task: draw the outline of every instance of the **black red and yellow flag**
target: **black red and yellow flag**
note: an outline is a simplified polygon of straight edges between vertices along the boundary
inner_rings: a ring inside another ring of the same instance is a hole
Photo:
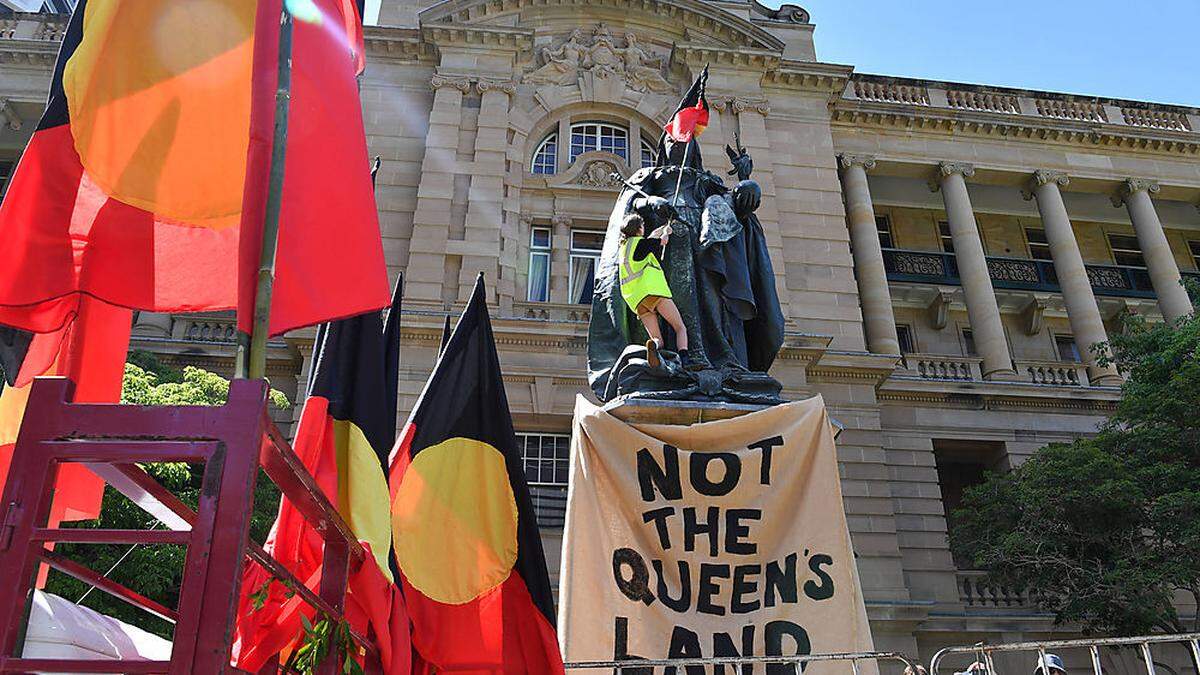
[[[702,133],[708,124],[709,120],[709,107],[705,94],[706,85],[708,77],[708,70],[707,66],[693,83],[668,122],[664,127],[664,132],[677,142],[686,143]]]
[[[562,674],[563,666],[554,631],[554,608],[544,555],[512,425],[486,304],[482,274],[469,302],[407,422],[392,456],[390,479],[394,543],[412,629],[415,666],[442,671]]]
[[[307,396],[294,443],[296,452],[371,556],[349,579],[346,613],[351,626],[362,634],[373,636],[380,650],[385,674],[408,675],[411,656],[408,623],[400,590],[393,577],[391,565],[391,524],[386,465],[396,434],[396,395],[398,384],[398,324],[401,288],[398,284],[386,327],[381,312],[377,311],[322,325],[314,346],[314,363]],[[233,663],[240,668],[256,673],[273,656],[292,649],[303,632],[301,612],[311,619],[312,610],[256,565],[250,565],[243,579]],[[323,547],[321,535],[284,499],[265,548],[315,592],[319,587]]]
[[[0,323],[43,334],[63,328],[80,310],[81,297],[90,296],[120,307],[162,312],[228,309],[241,305],[249,317],[260,245],[275,101],[282,0],[180,2],[168,0],[80,0],[67,28],[53,74],[47,107],[16,169],[0,211]],[[388,290],[376,211],[367,171],[367,151],[355,76],[362,59],[353,0],[305,0],[313,20],[295,22],[287,159],[271,329],[272,333],[386,307]]]

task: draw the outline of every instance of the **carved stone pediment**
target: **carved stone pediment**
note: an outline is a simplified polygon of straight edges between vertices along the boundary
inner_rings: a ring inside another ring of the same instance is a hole
[[[665,77],[665,60],[663,56],[653,54],[633,32],[627,32],[615,37],[605,24],[597,24],[588,34],[582,29],[576,29],[566,37],[552,46],[542,47],[535,56],[533,69],[525,74],[523,81],[534,84],[568,86],[579,83],[585,75],[602,80],[620,80],[630,89],[640,92],[665,93],[674,89]]]
[[[592,189],[618,191],[622,185],[620,179],[627,178],[632,173],[624,159],[612,153],[596,151],[580,154],[567,170],[549,178],[546,185],[551,188]],[[620,178],[614,178],[612,174],[617,174]]]

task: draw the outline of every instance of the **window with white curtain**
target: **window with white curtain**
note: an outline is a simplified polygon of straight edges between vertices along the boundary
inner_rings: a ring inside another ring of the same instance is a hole
[[[533,433],[516,432],[516,437],[522,453],[523,464],[538,526],[545,528],[562,528],[564,520],[569,472],[570,436],[565,434]]]
[[[571,125],[571,134],[570,157],[572,161],[578,156],[588,151],[600,151],[613,153],[624,159],[628,160],[628,132],[626,128],[615,124],[600,122],[582,122]]]
[[[595,276],[595,270],[603,245],[604,231],[572,230],[571,235],[569,293],[570,303],[591,305]]]
[[[551,232],[549,228],[533,227],[531,233],[527,299],[532,302],[547,302],[549,298],[550,266],[551,252]]]
[[[531,173],[535,174],[550,175],[557,173],[557,157],[558,133],[551,133],[543,140],[534,154],[531,169]]]

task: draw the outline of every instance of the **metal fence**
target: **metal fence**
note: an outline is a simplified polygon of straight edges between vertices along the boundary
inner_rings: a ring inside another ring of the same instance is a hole
[[[969,659],[976,664],[982,664],[985,672],[974,671],[980,675],[1002,675],[1002,670],[1014,673],[1030,673],[1034,665],[1046,662],[1046,655],[1052,653],[1067,653],[1085,651],[1090,659],[1093,675],[1106,675],[1102,662],[1102,649],[1127,649],[1136,655],[1147,675],[1164,675],[1156,668],[1154,647],[1158,647],[1160,657],[1164,646],[1171,645],[1182,647],[1190,666],[1185,672],[1197,672],[1200,667],[1200,633],[1188,633],[1118,638],[1083,639],[1016,643],[989,645],[981,643],[975,645],[950,647],[938,651],[930,662],[929,675],[943,675],[942,667],[949,657],[960,656],[964,662]],[[1028,662],[1019,670],[1015,668],[998,668],[996,663],[998,655],[1021,654],[1028,656]],[[947,668],[946,675],[952,672]],[[968,668],[965,664],[959,667]]]
[[[620,674],[648,673],[660,668],[674,670],[666,672],[678,672],[680,668],[705,667],[705,672],[724,672],[725,667],[733,667],[736,674],[739,665],[745,671],[747,666],[789,666],[794,674],[799,675],[807,664],[822,662],[839,662],[849,664],[852,675],[862,675],[862,663],[896,662],[900,667],[915,670],[914,662],[898,652],[858,652],[854,653],[839,653],[757,657],[727,657],[591,661],[568,662],[564,664],[567,673],[591,670],[605,670]]]

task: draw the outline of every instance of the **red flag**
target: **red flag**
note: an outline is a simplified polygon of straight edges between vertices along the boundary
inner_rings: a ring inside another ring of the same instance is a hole
[[[410,669],[411,647],[403,597],[392,576],[389,501],[385,465],[395,434],[398,334],[385,328],[379,311],[321,326],[315,345],[313,374],[295,440],[296,453],[368,551],[368,558],[349,577],[346,616],[352,628],[364,635],[373,634],[386,674],[407,675]],[[236,640],[233,650],[234,663],[241,669],[256,672],[274,655],[293,649],[302,632],[301,615],[311,618],[314,610],[279,583],[269,583],[270,576],[257,565],[249,565],[243,579]],[[323,556],[323,538],[285,498],[265,548],[314,592],[319,589]],[[399,285],[388,325],[399,315]]]
[[[119,401],[132,320],[132,312],[84,296],[78,316],[73,316],[65,327],[56,332],[35,335],[15,386],[5,387],[0,396],[0,491],[6,479],[18,430],[24,414],[32,377],[39,375],[64,375],[75,383],[74,402],[115,403]],[[50,523],[51,527],[64,520],[84,520],[98,517],[105,483],[97,476],[80,464],[65,464],[60,466]]]
[[[164,312],[231,309],[239,305],[239,277],[256,275],[266,171],[260,159],[262,138],[270,142],[280,1],[213,0],[183,3],[136,0],[81,0],[68,26],[53,76],[46,110],[14,174],[0,212],[0,323],[43,334],[63,328],[87,295],[121,307]],[[272,323],[274,333],[387,305],[386,275],[367,171],[367,155],[354,77],[358,55],[347,35],[343,0],[313,0],[322,11],[321,24],[297,26],[288,169]],[[239,256],[239,238],[248,238],[253,260]],[[246,316],[253,298],[242,297]]]
[[[522,462],[513,429],[492,334],[481,275],[470,300],[408,420],[392,456],[389,483],[392,496],[393,536],[406,602],[413,626],[412,641],[420,666],[442,672],[561,674],[564,670],[555,634],[552,592]]]
[[[707,67],[694,82],[681,101],[675,112],[664,128],[665,133],[677,142],[686,143],[703,132],[709,121],[709,109],[705,94],[708,71]]]

